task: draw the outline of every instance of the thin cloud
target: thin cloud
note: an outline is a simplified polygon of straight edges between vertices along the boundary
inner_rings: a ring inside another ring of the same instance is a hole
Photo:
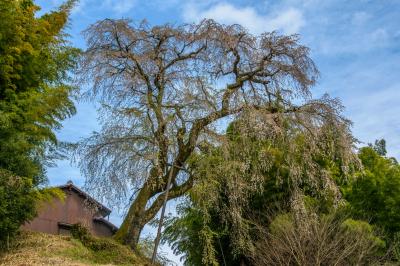
[[[132,10],[137,4],[136,0],[104,0],[100,1],[92,0],[81,0],[77,4],[72,11],[74,15],[77,14],[86,14],[93,13],[94,10],[105,10],[109,11],[113,13],[112,15],[122,15],[126,14]],[[52,0],[55,1],[60,1],[58,0]]]
[[[119,14],[124,14],[130,11],[135,7],[136,3],[136,1],[134,0],[106,0],[104,3],[104,7],[109,8],[115,12]]]
[[[293,8],[289,8],[277,14],[259,14],[254,7],[237,7],[228,3],[219,3],[206,8],[192,2],[184,7],[183,17],[186,22],[197,22],[205,18],[213,19],[219,22],[227,24],[239,24],[245,27],[255,34],[259,34],[268,31],[280,31],[286,34],[291,34],[298,33],[305,24],[302,12],[298,9]]]

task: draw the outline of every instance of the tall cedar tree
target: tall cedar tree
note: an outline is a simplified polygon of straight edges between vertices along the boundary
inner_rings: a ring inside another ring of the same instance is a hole
[[[34,214],[34,198],[27,195],[39,185],[46,181],[45,174],[45,165],[51,161],[51,154],[57,144],[57,139],[53,130],[61,128],[61,121],[75,113],[75,108],[71,98],[74,88],[68,84],[70,71],[75,66],[79,50],[71,47],[66,40],[66,36],[63,30],[67,23],[69,13],[75,1],[68,1],[56,11],[37,17],[36,13],[40,8],[30,0],[1,0],[0,5],[0,147],[1,192],[0,220],[11,226],[4,231],[12,232],[22,223]],[[21,213],[15,214],[10,205],[19,206],[19,202],[23,202],[25,207],[20,209]]]

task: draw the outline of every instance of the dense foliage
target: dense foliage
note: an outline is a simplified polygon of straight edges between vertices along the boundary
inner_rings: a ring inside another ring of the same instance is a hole
[[[326,187],[326,183],[314,184],[305,171],[297,190],[284,159],[293,156],[287,149],[288,144],[257,138],[243,143],[244,136],[235,135],[224,148],[220,147],[209,148],[207,153],[199,156],[191,169],[203,177],[198,182],[187,198],[178,208],[180,217],[170,219],[164,235],[164,242],[171,243],[175,253],[182,256],[186,265],[296,265],[357,265],[387,260],[397,261],[399,257],[399,190],[399,166],[395,159],[385,157],[377,152],[386,150],[383,140],[374,146],[361,148],[358,153],[359,160],[363,166],[358,166],[358,160],[354,160],[349,166],[352,170],[346,173],[341,171],[341,156],[332,157],[314,153],[313,157],[321,171],[331,180],[330,187]],[[258,174],[256,167],[265,163],[260,155],[267,151],[268,160],[273,166],[262,173],[263,179],[258,178],[258,183],[253,183],[250,177]],[[233,170],[242,161],[254,166],[247,167],[245,172]],[[301,134],[296,137],[292,137],[289,142],[305,145],[301,140]],[[301,156],[301,148],[297,147],[295,154]],[[251,189],[256,185],[262,184],[263,188]],[[232,125],[228,131],[228,135],[232,134]],[[300,197],[292,198],[300,191]],[[341,196],[339,189],[343,192],[345,197]],[[290,167],[299,167],[293,163]],[[226,147],[228,155],[223,152]]]
[[[67,85],[69,71],[74,66],[78,50],[67,45],[63,29],[67,22],[67,18],[71,3],[64,6],[58,11],[46,14],[38,18],[34,16],[39,9],[31,0],[18,1],[6,0],[0,3],[0,69],[0,167],[11,171],[20,176],[35,178],[34,183],[40,182],[44,171],[43,166],[49,142],[56,144],[56,139],[53,130],[61,127],[60,121],[75,113],[74,105],[70,98],[73,87]]]
[[[397,234],[400,235],[400,166],[394,158],[389,158],[379,155],[379,150],[386,150],[381,148],[373,147],[365,147],[360,150],[359,157],[364,167],[364,171],[360,173],[357,178],[345,192],[345,196],[350,204],[351,210],[354,216],[367,221],[383,229],[389,239],[394,239]]]
[[[284,129],[274,133],[273,129],[258,126],[264,134],[259,134],[248,116],[242,118],[231,124],[227,131],[228,141],[222,146],[210,145],[202,150],[191,166],[197,181],[187,201],[181,205],[179,210],[181,217],[170,220],[165,233],[165,239],[172,243],[175,251],[185,256],[187,265],[217,264],[226,265],[252,264],[257,253],[256,250],[260,239],[276,216],[282,213],[292,213],[295,225],[304,228],[309,220],[308,214],[310,211],[320,214],[328,213],[341,203],[339,190],[335,182],[345,178],[349,173],[350,164],[344,162],[350,160],[354,166],[358,162],[349,156],[346,149],[342,150],[335,145],[337,140],[328,125],[320,130],[320,135],[314,135],[313,142],[307,140],[306,132],[286,118]],[[333,143],[330,147],[327,143]]]
[[[13,233],[17,231],[20,225],[28,219],[33,219],[35,207],[35,195],[32,189],[32,183],[31,179],[18,177],[12,174],[11,172],[0,169],[0,244],[0,248],[2,243],[6,243],[13,234]]]
[[[75,108],[71,98],[74,88],[68,84],[70,71],[74,67],[78,54],[78,50],[68,45],[64,31],[70,10],[75,1],[68,1],[56,11],[38,17],[37,12],[40,8],[34,4],[32,0],[2,0],[0,4],[0,150],[0,168],[2,172],[1,179],[1,190],[2,206],[9,206],[0,211],[0,220],[7,219],[7,223],[15,229],[25,220],[31,218],[35,211],[32,197],[30,193],[46,181],[45,174],[45,166],[49,164],[56,155],[57,141],[54,130],[61,128],[61,121],[75,113]],[[19,209],[19,212],[9,210],[14,203],[18,206],[21,200],[25,202],[24,207]],[[14,233],[10,228],[9,233]],[[15,186],[14,190],[10,189]],[[26,195],[25,199],[21,198]]]

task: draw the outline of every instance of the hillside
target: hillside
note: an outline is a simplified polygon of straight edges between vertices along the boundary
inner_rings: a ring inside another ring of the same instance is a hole
[[[0,254],[0,265],[20,266],[41,265],[77,266],[94,265],[144,265],[150,265],[146,260],[134,254],[126,247],[116,243],[111,240],[105,240],[110,245],[107,249],[95,251],[86,247],[78,240],[68,236],[52,235],[42,233],[30,232],[21,232],[10,251],[6,253]]]

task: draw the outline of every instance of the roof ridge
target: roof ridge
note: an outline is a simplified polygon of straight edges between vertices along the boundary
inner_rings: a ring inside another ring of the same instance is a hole
[[[70,180],[64,185],[57,186],[57,188],[64,189],[62,188],[67,188],[76,190],[76,192],[90,201],[94,202],[97,205],[99,205],[100,209],[104,211],[105,212],[105,216],[104,214],[103,217],[108,215],[111,213],[111,209],[110,209],[90,195],[89,194],[78,187]]]

